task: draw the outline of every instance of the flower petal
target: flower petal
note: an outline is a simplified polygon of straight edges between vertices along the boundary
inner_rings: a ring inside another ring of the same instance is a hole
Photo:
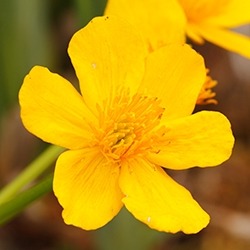
[[[215,166],[220,164],[230,157],[234,142],[234,137],[233,137],[229,122],[225,116],[218,112],[206,111],[202,111],[190,116],[166,123],[166,129],[162,129],[162,132],[157,135],[159,136],[153,139],[156,153],[151,153],[147,156],[150,161],[156,164],[172,169],[185,169],[196,166],[203,167]]]
[[[109,222],[120,210],[123,204],[121,203],[122,194],[118,185],[119,168],[109,163],[99,151],[98,149],[93,148],[91,149],[73,151],[68,151],[62,154],[57,161],[56,166],[53,187],[55,194],[63,208],[63,216],[65,223],[74,225],[87,230],[99,228]]]
[[[206,24],[207,23],[218,26],[225,27],[236,27],[242,25],[249,24],[250,22],[250,17],[249,13],[250,5],[250,1],[248,0],[229,0],[227,5],[223,11],[217,15],[212,15],[206,20]]]
[[[35,66],[25,78],[19,93],[19,97],[21,108],[21,117],[25,127],[32,133],[47,142],[55,144],[63,147],[76,149],[88,145],[91,140],[92,140],[89,125],[90,121],[94,121],[94,117],[87,108],[81,96],[67,80],[56,74],[51,73],[46,67]]]
[[[225,49],[239,54],[248,58],[250,58],[250,37],[245,36],[241,34],[224,29],[214,27],[205,25],[204,25],[197,27],[197,29],[199,33],[202,37],[208,41],[217,45],[220,46]]]
[[[132,93],[136,90],[143,76],[144,71],[145,57],[147,53],[146,45],[136,29],[135,31],[133,26],[119,18],[114,16],[110,16],[94,18],[86,27],[76,33],[71,40],[68,50],[70,56],[77,75],[80,82],[81,91],[85,101],[91,109],[95,110],[97,103],[101,104],[105,100],[111,100],[117,95],[118,91],[124,91],[124,87],[130,89]]]
[[[131,23],[135,25],[142,34],[148,44],[150,49],[154,50],[164,45],[171,43],[185,44],[185,30],[186,20],[185,15],[182,9],[176,1],[170,0],[157,0],[159,1],[151,0],[119,0],[121,1],[113,0],[109,0],[106,7],[105,14],[117,15],[126,19]]]
[[[206,78],[206,70],[203,58],[187,45],[182,46],[180,45],[168,45],[150,54],[147,58],[145,76],[138,92],[144,92],[145,94],[157,97],[162,101],[162,105],[165,109],[164,116],[163,118],[172,119],[191,114],[193,110],[200,91]]]
[[[145,223],[150,227],[156,230],[174,233],[181,231],[185,233],[196,233],[206,226],[209,221],[209,216],[192,197],[190,193],[185,188],[174,181],[158,166],[156,166],[142,159],[138,158],[139,159],[132,159],[123,165],[121,169],[120,186],[125,196],[123,199],[124,204],[129,211],[139,220]]]
[[[186,33],[189,38],[196,43],[200,45],[204,44],[205,42],[204,38],[201,36],[197,30],[197,27],[198,25],[191,23],[187,25],[186,29]]]

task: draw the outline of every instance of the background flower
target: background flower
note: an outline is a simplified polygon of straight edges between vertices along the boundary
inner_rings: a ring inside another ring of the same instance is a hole
[[[250,23],[250,17],[249,13],[250,7],[250,2],[247,0],[219,0],[221,1],[211,0],[196,1],[190,0],[178,0],[186,15],[187,21],[186,31],[189,38],[202,45],[205,39],[206,40],[230,51],[238,53],[249,58],[250,58],[250,38],[248,37],[230,30],[230,29],[245,25]]]

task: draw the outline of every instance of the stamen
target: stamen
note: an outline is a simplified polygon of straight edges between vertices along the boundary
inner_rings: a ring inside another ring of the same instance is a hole
[[[100,119],[100,126],[98,138],[99,144],[104,155],[109,159],[115,161],[120,161],[127,157],[144,152],[146,148],[150,147],[150,133],[159,123],[164,110],[160,105],[160,101],[156,98],[136,94],[131,98],[128,91],[122,91],[121,95],[117,95],[107,106],[107,102],[103,102],[103,107],[98,106],[97,109]]]
[[[211,89],[213,88],[217,85],[217,81],[213,80],[209,75],[208,76],[209,70],[207,70],[207,74],[205,83],[204,83],[200,92],[198,98],[196,102],[196,104],[201,105],[212,104],[216,104],[218,103],[216,99],[214,98],[216,95],[216,93]]]

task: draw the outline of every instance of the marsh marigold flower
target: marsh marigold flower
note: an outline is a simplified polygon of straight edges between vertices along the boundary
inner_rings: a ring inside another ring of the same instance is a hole
[[[197,232],[208,224],[209,216],[199,205],[185,188],[174,181],[162,168],[167,168],[179,170],[197,166],[202,167],[218,165],[229,158],[234,141],[228,119],[219,112],[204,111],[191,115],[201,86],[206,76],[206,72],[202,57],[188,46],[174,45],[164,47],[149,54],[143,39],[131,25],[115,17],[96,17],[87,26],[76,33],[70,42],[68,51],[80,83],[81,94],[79,94],[67,80],[43,67],[35,66],[25,78],[19,94],[22,120],[28,130],[45,141],[70,149],[60,155],[56,164],[53,186],[54,192],[63,208],[63,217],[65,222],[85,229],[96,229],[108,223],[120,210],[124,205],[137,219],[145,223],[150,227],[161,231],[193,233]]]
[[[250,9],[250,0],[204,0],[200,1],[190,0],[178,0],[185,13],[187,21],[186,30],[187,36],[197,43],[199,44],[203,44],[205,40],[215,44],[227,50],[238,53],[246,57],[250,58],[250,38],[248,37],[230,30],[239,26],[250,24],[250,17],[249,13]]]

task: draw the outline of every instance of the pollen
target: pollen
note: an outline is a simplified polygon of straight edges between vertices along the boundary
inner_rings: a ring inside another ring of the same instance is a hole
[[[103,154],[110,160],[119,162],[129,157],[145,152],[150,146],[150,133],[158,126],[164,110],[160,105],[160,100],[156,98],[138,94],[130,97],[128,92],[124,91],[121,95],[116,96],[110,104],[104,102],[103,107],[104,108],[98,107],[99,115],[100,119],[98,136],[97,140]]]

